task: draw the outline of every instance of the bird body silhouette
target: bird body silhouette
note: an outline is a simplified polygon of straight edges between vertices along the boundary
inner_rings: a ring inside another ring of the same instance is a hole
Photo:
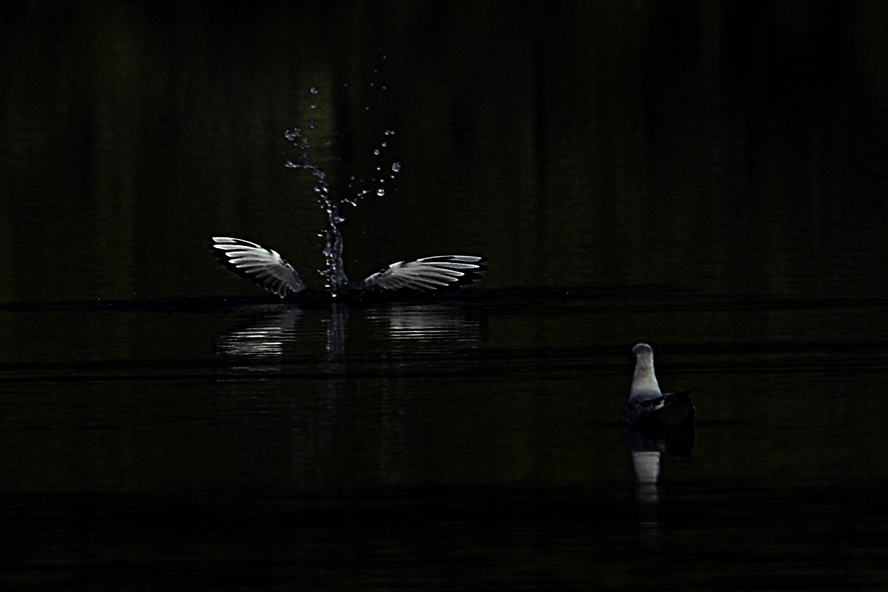
[[[694,419],[695,411],[693,403],[689,395],[690,391],[662,394],[654,371],[653,350],[648,344],[639,343],[631,350],[635,358],[635,366],[629,398],[622,413],[622,420],[624,424],[640,426],[649,425],[677,425]]]

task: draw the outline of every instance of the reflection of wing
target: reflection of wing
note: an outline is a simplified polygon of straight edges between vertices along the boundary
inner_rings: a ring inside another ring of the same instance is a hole
[[[296,341],[297,328],[301,315],[301,309],[294,307],[286,307],[281,311],[257,317],[235,329],[221,335],[216,339],[217,353],[220,357],[243,360],[246,364],[245,368],[249,370],[257,369],[255,362],[267,362],[278,359],[284,354],[284,344]]]
[[[245,240],[231,237],[211,237],[209,248],[220,263],[236,274],[284,298],[288,295],[302,291],[305,287],[294,268],[275,251]]]
[[[428,257],[409,261],[397,262],[380,271],[369,276],[358,285],[358,289],[381,290],[399,290],[404,289],[433,292],[453,289],[461,285],[469,284],[481,277],[480,273],[488,268],[482,264],[487,258],[476,256],[454,255]]]
[[[395,347],[408,349],[414,352],[420,350],[440,351],[445,350],[451,352],[455,341],[462,346],[470,346],[481,341],[481,321],[475,313],[477,309],[432,302],[419,303],[395,303],[390,306],[369,308],[367,312],[367,319],[374,325],[380,327],[391,340]]]

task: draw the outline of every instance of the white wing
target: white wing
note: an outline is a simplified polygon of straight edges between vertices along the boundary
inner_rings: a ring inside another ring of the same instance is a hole
[[[453,289],[461,285],[469,284],[481,277],[480,273],[488,268],[482,264],[487,258],[477,256],[457,255],[427,257],[409,261],[397,262],[380,271],[369,276],[358,285],[358,289],[383,290],[400,290],[404,289],[433,292]]]
[[[209,248],[218,261],[232,272],[284,298],[288,295],[302,291],[305,287],[296,270],[275,251],[242,239],[230,237],[211,237]]]

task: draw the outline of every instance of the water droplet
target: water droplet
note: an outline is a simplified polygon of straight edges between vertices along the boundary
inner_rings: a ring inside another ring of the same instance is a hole
[[[310,90],[311,94],[315,95],[319,94],[319,91],[317,87],[312,87]]]
[[[379,156],[380,155],[380,151],[378,149],[374,149],[373,152],[373,153],[375,156]]]
[[[313,101],[310,106],[312,110],[317,109],[318,105],[319,104],[315,101]],[[312,123],[312,128],[313,126],[313,121]]]
[[[386,130],[384,135],[391,136],[395,135],[395,131],[393,130]]]
[[[391,166],[392,171],[398,173],[396,172],[400,172],[401,168],[401,164],[398,162],[394,162]]]
[[[299,165],[296,164],[291,161],[287,160],[284,164],[285,167],[290,168],[299,168]]]
[[[386,142],[382,142],[384,143],[381,143],[381,147],[383,148],[387,147],[387,143]]]
[[[380,189],[377,189],[376,194],[381,197],[382,196],[384,196],[385,192],[386,191],[382,188],[378,188]]]

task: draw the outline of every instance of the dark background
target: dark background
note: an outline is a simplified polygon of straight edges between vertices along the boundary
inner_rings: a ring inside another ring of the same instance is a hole
[[[691,2],[266,2],[3,2],[0,17],[0,302],[257,294],[258,290],[219,269],[203,248],[206,235],[242,236],[281,251],[311,284],[320,286],[322,212],[314,198],[312,175],[282,166],[295,152],[282,134],[297,125],[308,132],[313,155],[340,196],[385,187],[386,195],[366,198],[344,223],[346,267],[354,281],[397,259],[454,252],[486,254],[491,266],[482,288],[665,285],[703,293],[807,297],[882,297],[885,288],[884,237],[888,110],[888,10],[882,2],[754,2],[748,0]],[[385,186],[374,180],[396,161],[403,172]]]
[[[873,1],[295,2],[0,2],[0,588],[113,590],[482,589],[772,590],[886,588],[888,361],[885,240],[888,140],[888,3]],[[283,134],[298,126],[337,196],[372,195],[344,211],[345,266],[353,281],[402,258],[452,253],[487,254],[490,267],[482,282],[458,297],[433,302],[303,306],[285,303],[219,267],[204,248],[207,235],[236,235],[282,251],[310,285],[321,286],[323,216],[309,172],[283,166],[301,155]],[[690,455],[662,454],[658,484],[637,486],[632,455],[618,423],[632,376],[631,346],[644,340],[654,346],[659,382],[665,390],[695,389],[695,445]]]

